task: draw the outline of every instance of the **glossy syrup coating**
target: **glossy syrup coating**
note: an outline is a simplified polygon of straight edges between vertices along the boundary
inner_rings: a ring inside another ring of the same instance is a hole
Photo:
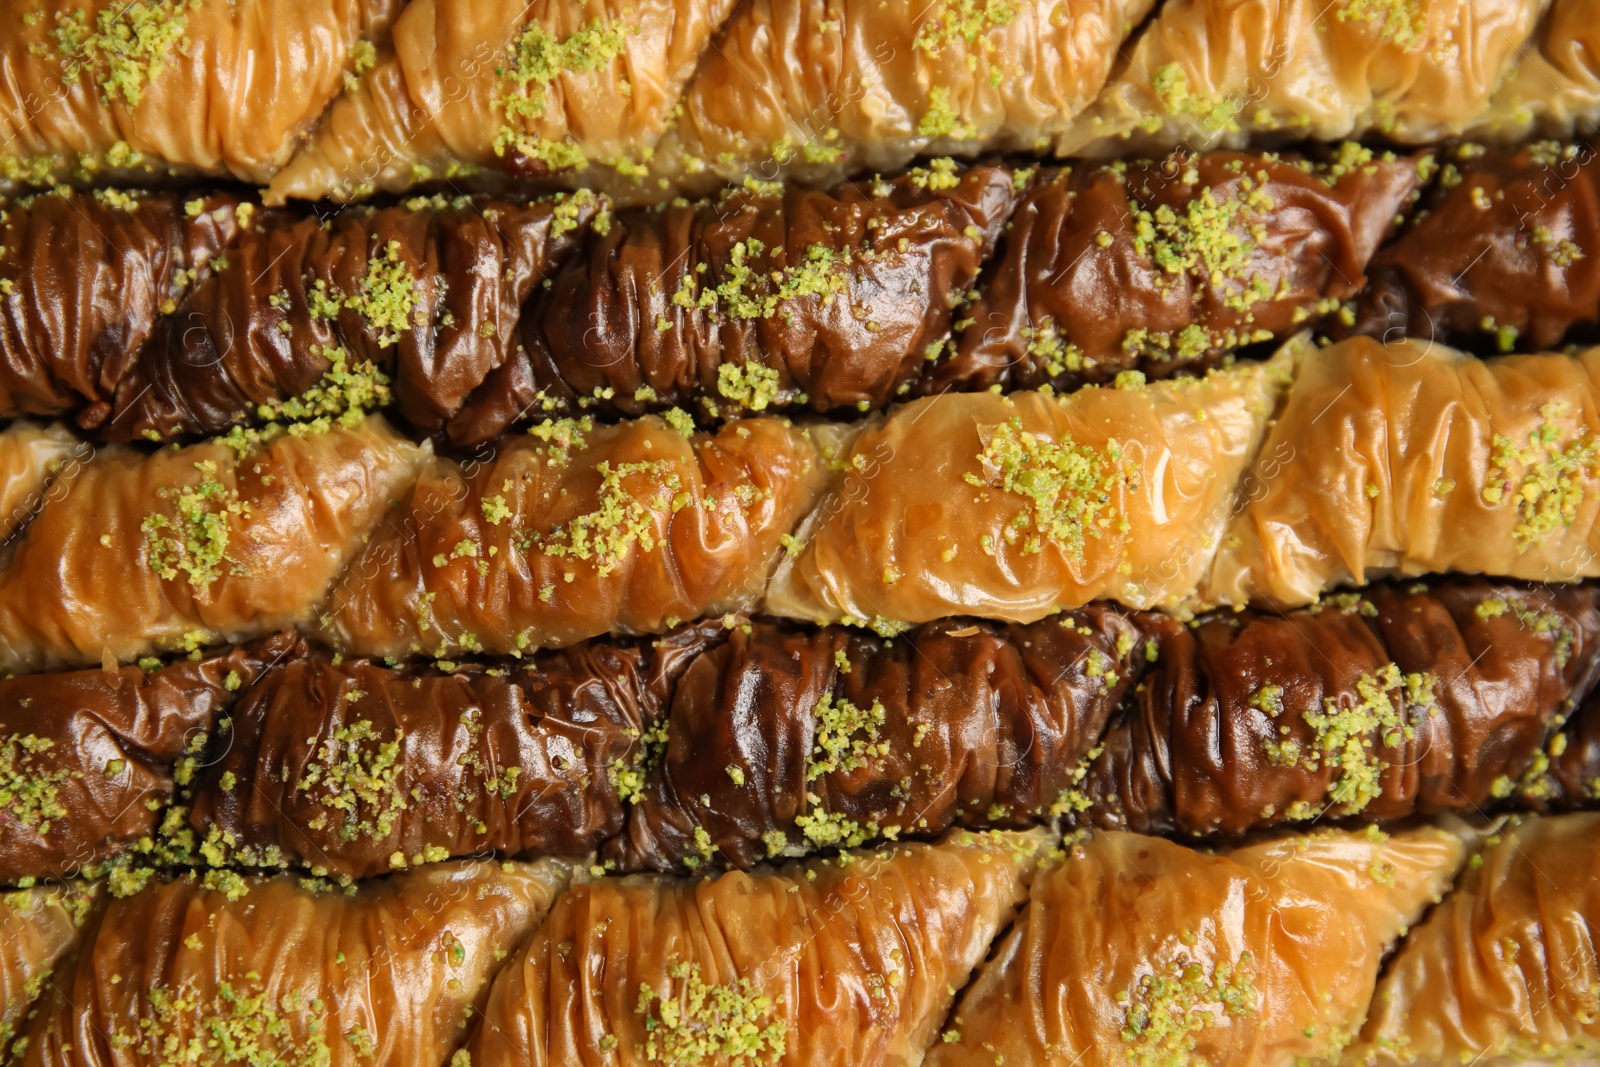
[[[1379,584],[1285,615],[1222,612],[1199,620],[1160,643],[1160,660],[1146,672],[1134,697],[1119,709],[1080,788],[1087,809],[1079,818],[1095,825],[1157,834],[1232,835],[1279,823],[1348,818],[1377,822],[1448,812],[1468,814],[1501,806],[1543,772],[1547,747],[1570,712],[1593,690],[1600,666],[1600,605],[1593,585],[1534,587],[1460,578],[1413,587]]]
[[[1175,627],[1161,619],[1094,606],[1029,625],[998,626],[957,619],[928,624],[890,640],[840,626],[806,631],[762,622],[732,630],[725,644],[700,654],[677,681],[660,751],[649,758],[625,833],[602,850],[623,869],[683,870],[725,864],[744,868],[770,857],[902,836],[928,837],[952,827],[1033,826],[1057,813],[1082,775],[1082,761],[1148,661],[1155,640]]]
[[[294,866],[345,879],[369,877],[446,857],[488,852],[509,856],[577,855],[592,850],[623,830],[625,783],[635,777],[678,677],[703,649],[723,638],[720,621],[686,628],[660,640],[586,642],[502,667],[462,666],[449,672],[389,668],[371,661],[334,659],[296,638],[232,707],[228,733],[212,742],[191,800],[191,823],[211,862],[263,867]]]
[[[1349,328],[1332,319],[1328,327],[1336,336],[1351,332],[1392,337],[1400,334],[1472,344],[1478,351],[1542,351],[1570,341],[1592,339],[1600,322],[1600,258],[1589,251],[1600,247],[1600,166],[1590,145],[1543,142],[1514,151],[1485,151],[1468,146],[1458,153],[1445,152],[1440,175],[1401,234],[1377,253],[1372,262],[1370,287],[1355,301],[1355,321]]]
[[[1139,370],[1150,378],[1203,370],[1239,347],[1284,339],[1323,317],[1329,305],[1355,295],[1365,283],[1366,264],[1414,198],[1432,156],[1396,157],[1345,144],[1325,163],[1289,155],[1178,151],[1157,160],[1077,165],[1041,172],[1019,203],[996,261],[988,270],[950,357],[933,361],[917,384],[917,392],[1051,386],[1059,390],[1114,379],[1125,370]]]
[[[221,721],[238,690],[251,684],[281,650],[270,641],[150,670],[132,666],[13,676],[0,683],[0,884],[100,875],[117,862],[152,850],[167,807],[180,786],[189,782],[213,735],[228,733]]]
[[[1075,1062],[1086,1067],[1174,1067],[1197,1062],[1285,1067],[1296,1063],[1334,1061],[1359,1027],[1385,955],[1429,906],[1448,890],[1468,851],[1467,841],[1446,829],[1425,828],[1393,834],[1328,830],[1280,838],[1221,853],[1200,852],[1178,843],[1124,832],[1095,832],[1067,843],[1067,858],[1036,876],[1028,904],[969,986],[926,1062],[932,1067],[1031,1067]]]
[[[574,887],[552,910],[549,920],[503,970],[467,1046],[474,1067],[526,1064],[596,1067],[619,1064],[740,1062],[815,1065],[916,1062],[933,1041],[949,1005],[993,940],[1026,898],[1030,874],[1050,842],[1048,834],[994,832],[982,834],[954,833],[939,844],[901,844],[799,864],[690,880],[641,875],[597,880]]]
[[[401,438],[377,415],[348,426],[332,425],[273,435],[256,442],[226,439],[146,454],[124,447],[104,447],[53,485],[38,513],[20,534],[8,567],[0,575],[0,669],[16,671],[132,661],[155,652],[251,638],[311,620],[341,571],[412,481],[426,449]]]
[[[134,894],[110,901],[70,967],[62,967],[25,1029],[26,1046],[16,1062],[34,1067],[175,1067],[179,1064],[272,1063],[293,1067],[353,1067],[378,1063],[444,1064],[462,1041],[466,1023],[480,1008],[505,952],[535,929],[573,874],[572,864],[549,859],[535,864],[468,862],[441,864],[367,883],[347,892],[324,882],[287,876],[249,879],[227,871],[152,881]]]
[[[526,413],[564,415],[585,411],[631,415],[679,406],[698,418],[791,407],[821,411],[879,409],[901,394],[949,333],[1007,221],[1025,176],[995,165],[958,169],[947,158],[894,178],[843,183],[828,191],[758,184],[726,190],[720,198],[622,212],[563,267],[522,317],[522,351],[487,381],[449,432],[458,441],[486,440]]]
[[[93,919],[103,895],[97,883],[76,881],[61,885],[49,885],[0,893],[0,1053],[11,1054],[16,1037],[35,1001],[51,979],[58,964],[77,947],[85,925]]]
[[[1551,1057],[1561,1062],[1584,1062],[1600,1047],[1600,974],[1594,932],[1600,921],[1600,857],[1596,854],[1600,815],[1584,813],[1525,820],[1496,835],[1472,862],[1454,893],[1414,928],[1388,965],[1373,997],[1371,1011],[1345,1061],[1370,1067],[1418,1062],[1470,1062],[1498,1067]]]

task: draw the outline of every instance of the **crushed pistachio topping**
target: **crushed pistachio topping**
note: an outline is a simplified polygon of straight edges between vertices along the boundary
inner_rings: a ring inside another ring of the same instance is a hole
[[[756,362],[750,361],[737,365],[723,362],[718,369],[718,392],[724,397],[752,411],[763,411],[780,397],[779,371]]]
[[[416,279],[401,258],[401,244],[392,239],[386,245],[382,256],[371,258],[357,293],[345,299],[343,305],[359,312],[378,333],[378,343],[384,348],[398,343],[401,334],[409,330],[415,320],[419,326],[425,323],[425,312],[420,308]]]
[[[546,535],[540,548],[546,555],[595,561],[598,576],[606,577],[629,556],[635,545],[646,554],[657,547],[656,520],[689,504],[683,497],[681,476],[669,463],[653,461],[613,463],[603,460],[595,467],[602,479],[597,507]],[[639,475],[651,494],[642,500],[624,483]]]
[[[1380,777],[1388,765],[1373,756],[1374,734],[1383,747],[1396,748],[1415,734],[1390,694],[1402,690],[1420,704],[1432,702],[1432,692],[1438,680],[1426,675],[1403,676],[1397,666],[1391,662],[1374,674],[1362,674],[1356,681],[1357,702],[1346,708],[1334,697],[1325,698],[1322,711],[1308,710],[1301,715],[1316,733],[1305,759],[1308,769],[1323,765],[1339,769],[1328,790],[1328,800],[1350,815],[1361,810],[1381,792]]]
[[[639,743],[631,747],[629,753],[613,761],[608,771],[609,780],[616,790],[621,801],[637,804],[644,796],[646,779],[651,770],[658,765],[665,752],[668,740],[667,722],[663,720],[647,728],[637,739]]]
[[[237,492],[219,482],[217,463],[208,459],[193,464],[200,475],[199,483],[185,487],[168,487],[158,490],[158,495],[172,504],[173,515],[157,513],[146,516],[141,525],[146,543],[148,561],[153,571],[166,580],[176,579],[181,572],[196,589],[208,588],[221,574],[223,563],[228,562],[229,516],[249,516],[249,505],[239,500]],[[231,572],[243,573],[236,564]]]
[[[528,433],[551,446],[546,451],[546,460],[554,467],[561,468],[569,464],[572,452],[583,450],[586,444],[586,435],[594,429],[593,417],[585,415],[577,419],[568,418],[548,419],[529,427]]]
[[[1209,970],[1200,963],[1181,959],[1173,961],[1163,972],[1148,973],[1118,999],[1126,1004],[1122,1034],[1129,1063],[1139,1067],[1182,1067],[1191,1063],[1197,1034],[1227,1018],[1245,1016],[1257,1011],[1257,992],[1253,984],[1254,969],[1251,954],[1244,951],[1233,964],[1222,960]]]
[[[85,70],[90,71],[108,101],[119,101],[132,109],[140,104],[146,85],[164,72],[173,51],[184,49],[187,12],[199,8],[199,0],[136,0],[126,5],[108,5],[96,15],[92,28],[85,8],[57,13],[53,34],[67,80],[75,79]]]
[[[1564,442],[1562,428],[1554,421],[1566,411],[1565,402],[1552,402],[1541,408],[1542,423],[1528,435],[1527,446],[1520,446],[1507,435],[1496,434],[1493,439],[1492,465],[1486,474],[1481,498],[1492,507],[1508,501],[1514,503],[1519,521],[1512,532],[1519,553],[1548,539],[1554,533],[1573,524],[1591,486],[1600,476],[1600,440],[1590,433],[1572,433]]]
[[[886,722],[886,711],[877,699],[864,710],[847,699],[828,693],[823,696],[812,709],[816,730],[812,754],[807,769],[807,782],[836,771],[850,772],[867,765],[873,757],[888,755],[888,742],[878,742],[878,729]]]
[[[994,426],[977,457],[983,474],[966,474],[967,483],[977,486],[995,486],[1026,499],[1031,505],[1007,525],[1004,537],[1012,544],[1021,538],[1024,552],[1039,553],[1045,541],[1055,544],[1075,562],[1082,563],[1086,537],[1100,538],[1114,524],[1126,528],[1113,501],[1115,494],[1135,481],[1124,468],[1122,446],[1113,438],[1102,448],[1077,443],[1067,434],[1057,443],[1023,430],[1019,418]]]
[[[645,1061],[683,1067],[709,1063],[750,1064],[776,1061],[785,1054],[787,1021],[774,1017],[775,1008],[782,1004],[782,996],[775,999],[762,994],[749,979],[740,978],[729,984],[708,985],[702,978],[699,964],[679,962],[669,968],[669,980],[658,990],[642,982],[636,1012],[644,1017],[645,1041],[637,1052]]]
[[[1264,275],[1251,269],[1253,257],[1264,234],[1266,213],[1277,206],[1266,190],[1267,174],[1245,175],[1230,190],[1219,193],[1208,186],[1200,189],[1180,211],[1161,203],[1152,211],[1142,207],[1134,212],[1134,252],[1147,257],[1166,275],[1188,274],[1196,281],[1222,291],[1225,306],[1244,313],[1255,303],[1273,298],[1277,291]],[[1195,336],[1180,335],[1177,341],[1180,355],[1190,348],[1203,351],[1211,347],[1203,329]]]
[[[281,401],[273,400],[259,407],[257,416],[267,421],[282,419],[294,421],[337,420],[340,425],[351,428],[359,424],[366,412],[387,406],[390,402],[389,378],[368,361],[350,362],[349,354],[342,346],[313,346],[312,353],[328,359],[331,365],[316,385],[297,395]]]
[[[550,86],[561,73],[590,74],[610,65],[623,50],[628,29],[604,25],[596,18],[567,37],[558,39],[536,22],[525,27],[512,39],[509,54],[496,72],[506,93],[493,103],[504,115],[504,123],[494,141],[494,151],[502,157],[509,148],[557,169],[581,166],[587,161],[579,146],[571,141],[556,142],[528,133],[528,125],[542,116],[550,105]]]
[[[131,1049],[156,1067],[220,1067],[243,1064],[283,1067],[324,1067],[332,1061],[324,1021],[328,1010],[323,1001],[296,991],[274,1001],[263,990],[236,989],[232,983],[223,980],[208,1003],[192,986],[152,986],[146,996],[148,1010],[134,1027],[116,1029],[109,1039],[113,1047]],[[354,1051],[364,1058],[371,1058],[358,1044]]]
[[[397,729],[392,740],[382,741],[371,720],[360,720],[351,725],[338,727],[324,740],[296,784],[296,791],[308,793],[323,806],[343,814],[338,830],[341,840],[387,837],[395,830],[400,813],[410,806],[401,783],[403,730]],[[327,825],[314,820],[310,828],[321,831]]]
[[[945,47],[961,41],[970,47],[981,41],[985,50],[992,53],[998,46],[985,35],[992,29],[1009,25],[1016,17],[1018,11],[1006,0],[940,0],[930,17],[922,23],[914,40],[914,45],[935,56]],[[969,68],[975,65],[975,60],[969,57]]]
[[[931,138],[953,138],[959,140],[970,140],[977,136],[977,128],[961,116],[950,100],[950,90],[944,86],[933,86],[929,92],[928,108],[919,122],[917,131],[920,136]]]
[[[1241,108],[1241,103],[1214,94],[1195,91],[1191,88],[1186,71],[1176,61],[1159,68],[1151,79],[1151,88],[1168,114],[1189,116],[1198,120],[1214,131],[1238,132],[1240,128],[1236,117]],[[1160,119],[1152,115],[1155,128],[1159,129]]]
[[[1375,27],[1381,40],[1394,45],[1404,51],[1416,51],[1427,42],[1425,5],[1419,0],[1338,0],[1335,16],[1339,22],[1357,21],[1366,23]]]
[[[40,835],[48,834],[54,821],[66,817],[69,813],[59,800],[59,786],[68,779],[70,772],[65,769],[46,770],[42,765],[54,744],[52,740],[31,735],[12,734],[0,742],[0,825],[10,821],[18,822]]]

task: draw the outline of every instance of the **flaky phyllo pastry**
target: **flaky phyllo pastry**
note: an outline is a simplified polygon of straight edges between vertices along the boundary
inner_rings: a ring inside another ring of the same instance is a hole
[[[1600,1061],[1600,0],[96,0],[0,0],[0,1066],[128,1067],[1572,1067]]]

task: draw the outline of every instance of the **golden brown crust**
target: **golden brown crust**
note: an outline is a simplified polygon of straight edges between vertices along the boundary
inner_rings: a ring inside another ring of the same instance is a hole
[[[221,441],[147,455],[109,446],[73,469],[76,476],[51,495],[22,536],[0,582],[0,668],[11,671],[133,660],[157,650],[251,637],[310,620],[338,574],[409,484],[425,450],[399,438],[379,417],[373,417],[353,427],[278,437],[267,444],[236,449]]]
[[[288,877],[242,879],[186,876],[110,902],[71,970],[55,983],[29,1027],[21,1065],[164,1067],[191,1050],[190,1063],[252,1062],[343,1067],[381,1063],[444,1064],[462,1039],[466,1022],[481,1006],[501,956],[534,929],[572,876],[572,865],[550,859],[533,865],[474,862],[442,864],[369,883],[350,893]]]
[[[953,835],[938,845],[914,844],[750,874],[736,872],[705,880],[670,880],[647,876],[600,880],[575,887],[558,903],[544,927],[500,975],[468,1047],[474,1067],[520,1064],[577,1067],[714,1060],[718,1051],[757,1063],[838,1065],[915,1062],[933,1040],[950,1001],[1025,896],[1027,880],[1046,836],[998,833]]]
[[[1073,1063],[1085,1067],[1241,1063],[1272,1067],[1336,1057],[1362,1018],[1386,951],[1447,887],[1466,854],[1460,837],[1428,828],[1394,835],[1318,831],[1211,856],[1161,839],[1103,831],[1069,846],[1066,860],[1035,877],[1030,903],[961,999],[941,1042],[931,1048],[928,1067],[1026,1067]]]
[[[1357,1044],[1347,1053],[1347,1063],[1370,1065],[1471,1062],[1495,1067],[1534,1058],[1556,1057],[1562,1062],[1582,1062],[1600,1049],[1600,973],[1594,931],[1600,923],[1600,878],[1596,877],[1600,814],[1576,814],[1527,820],[1491,841],[1464,876],[1460,887],[1412,931],[1386,969]]]
[[[1106,156],[1165,150],[1179,144],[1199,150],[1263,141],[1332,140],[1378,136],[1404,143],[1428,143],[1459,134],[1475,123],[1533,31],[1546,0],[1332,0],[1168,0],[1158,10],[1092,107],[1086,110],[1059,148],[1064,154]]]
[[[1209,602],[1297,605],[1313,602],[1323,590],[1385,576],[1461,572],[1542,581],[1564,581],[1600,574],[1600,349],[1574,355],[1513,356],[1482,362],[1444,348],[1410,341],[1387,345],[1359,337],[1326,349],[1303,362],[1283,410],[1263,445],[1253,484],[1228,528],[1200,596]]]
[[[31,1007],[46,986],[58,962],[77,947],[82,927],[91,917],[102,895],[95,883],[75,882],[66,885],[32,888],[0,894],[0,1056],[10,1056],[14,1050],[13,1043]]]
[[[263,183],[287,161],[298,139],[333,99],[358,64],[359,46],[383,28],[399,5],[391,0],[337,0],[331,3],[276,3],[272,0],[151,0],[127,6],[103,0],[7,0],[0,8],[0,65],[7,73],[0,85],[0,179],[47,184],[64,176],[91,179],[106,173],[162,177],[170,171],[230,176]]]
[[[336,646],[359,655],[404,657],[420,651],[442,657],[477,651],[507,655],[538,647],[556,647],[604,633],[648,633],[668,629],[678,621],[747,607],[760,597],[770,566],[787,534],[820,494],[826,474],[813,434],[771,417],[728,422],[718,433],[686,435],[656,416],[611,425],[569,420],[543,427],[548,443],[528,435],[506,438],[486,462],[437,459],[427,466],[408,499],[370,540],[332,598],[328,624]]]

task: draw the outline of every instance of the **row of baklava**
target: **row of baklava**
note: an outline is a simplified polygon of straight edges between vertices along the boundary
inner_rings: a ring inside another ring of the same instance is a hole
[[[0,26],[0,177],[30,184],[186,175],[229,176],[270,187],[270,197],[345,198],[424,185],[501,184],[538,180],[611,189],[634,203],[705,191],[724,181],[791,176],[813,181],[902,166],[917,157],[1016,150],[1076,157],[1363,136],[1420,144],[1462,135],[1518,140],[1533,134],[1569,136],[1600,121],[1600,11],[1593,0],[1341,0],[1287,6],[1234,0],[894,0],[628,0],[428,0],[341,0],[330,5],[284,0],[5,0]]]
[[[554,1065],[790,1065],[980,1067],[1354,1064],[1584,1062],[1600,1040],[1600,964],[1593,932],[1600,923],[1600,814],[1569,814],[1487,825],[1452,820],[1386,831],[1318,828],[1210,851],[1118,830],[1070,834],[991,831],[710,877],[602,876],[573,861],[442,863],[341,889],[317,879],[182,874],[112,900],[86,882],[0,895],[0,1034],[16,1064],[98,1067],[293,1067]]]
[[[1528,585],[1456,577],[1402,586],[1381,583],[1290,614],[1220,612],[1188,622],[1096,605],[1022,626],[947,619],[889,640],[846,627],[805,628],[739,618],[684,626],[658,639],[601,639],[513,660],[401,667],[327,654],[292,633],[161,667],[100,667],[6,678],[0,692],[0,886],[92,874],[129,887],[171,867],[296,869],[344,881],[485,852],[520,859],[597,852],[605,870],[683,872],[964,829],[1023,828],[1049,823],[1228,839],[1276,825],[1320,821],[1392,823],[1415,815],[1579,809],[1600,800],[1600,584]]]
[[[1258,354],[1301,330],[1450,341],[1484,352],[1536,351],[1600,337],[1600,165],[1589,145],[1541,143],[1506,154],[1465,145],[1402,157],[1345,144],[1310,159],[1291,155],[1182,152],[1154,161],[1060,168],[932,163],[895,177],[843,184],[829,191],[748,186],[705,201],[617,212],[590,192],[530,201],[438,197],[329,213],[259,207],[231,196],[65,190],[17,200],[0,212],[0,415],[69,416],[91,438],[119,442],[191,438],[270,421],[301,421],[390,406],[415,430],[469,448],[531,419],[672,412],[701,424],[753,410],[854,414],[939,392],[1077,386],[1137,372],[1151,379],[1207,369],[1242,351]]]
[[[1476,359],[1436,345],[1355,338],[1322,349],[1292,341],[1272,359],[1154,383],[1089,386],[1072,393],[948,393],[911,402],[853,425],[760,416],[729,420],[713,433],[655,415],[599,426],[586,419],[550,420],[456,459],[399,436],[378,416],[293,424],[152,451],[79,442],[62,429],[17,422],[0,434],[0,506],[9,534],[0,563],[0,671],[111,664],[299,627],[343,654],[386,658],[515,655],[607,634],[659,634],[683,622],[748,609],[818,624],[849,623],[887,634],[960,615],[1023,624],[1098,601],[1191,614],[1212,605],[1294,607],[1382,577],[1463,573],[1548,583],[1600,576],[1600,350]]]

